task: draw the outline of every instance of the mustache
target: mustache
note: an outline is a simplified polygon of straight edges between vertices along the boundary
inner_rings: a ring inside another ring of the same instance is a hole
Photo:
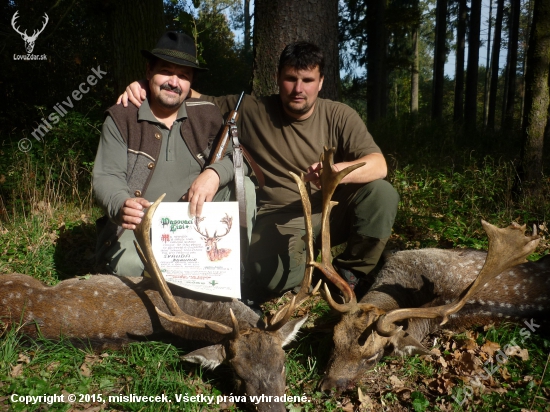
[[[166,83],[160,86],[161,91],[162,90],[166,90],[174,92],[179,94],[180,96],[182,92],[182,89],[179,87],[178,86],[174,87],[171,86],[167,83]]]

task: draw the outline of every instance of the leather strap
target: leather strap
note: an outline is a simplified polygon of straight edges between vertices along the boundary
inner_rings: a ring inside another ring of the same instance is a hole
[[[244,167],[243,148],[239,141],[237,127],[235,123],[230,123],[230,135],[232,139],[233,147],[233,160],[235,172],[235,181],[236,195],[239,207],[239,216],[241,235],[241,255],[242,261],[246,261],[248,250],[248,242],[244,240],[247,239],[247,215],[246,217],[247,206],[244,179]]]
[[[244,147],[245,146],[241,146],[244,157],[250,167],[251,167],[253,172],[256,177],[258,184],[259,188],[261,189],[264,187],[265,183],[265,179],[263,173],[260,168],[249,153]]]
[[[246,229],[247,225],[246,218],[246,200],[244,182],[244,169],[243,148],[240,144],[238,137],[238,133],[236,124],[230,124],[230,133],[233,144],[233,160],[235,172],[235,179],[236,195],[239,206],[239,212],[240,226]]]

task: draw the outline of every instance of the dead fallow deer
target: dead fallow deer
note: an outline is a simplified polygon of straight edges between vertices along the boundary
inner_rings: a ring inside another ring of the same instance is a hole
[[[183,359],[212,369],[223,363],[228,364],[234,373],[237,392],[245,397],[239,399],[254,402],[251,397],[264,395],[260,403],[252,405],[258,411],[286,411],[284,403],[275,401],[274,397],[282,397],[285,390],[285,355],[282,348],[293,340],[307,316],[297,319],[289,320],[295,310],[309,295],[311,276],[305,275],[299,294],[277,312],[269,322],[265,322],[251,309],[240,301],[216,299],[203,294],[197,294],[175,286],[168,286],[153,256],[149,235],[154,212],[162,197],[149,208],[135,232],[140,256],[151,278],[127,278],[108,275],[94,275],[87,279],[69,279],[50,287],[29,276],[18,274],[0,275],[0,321],[7,325],[23,323],[20,330],[30,337],[42,336],[48,339],[58,339],[63,336],[75,341],[90,342],[93,346],[117,348],[130,341],[170,337],[180,342],[195,342],[204,347],[184,355]]]
[[[207,255],[210,261],[219,261],[230,255],[231,249],[222,248],[218,248],[218,244],[219,240],[230,232],[232,225],[232,218],[226,214],[221,220],[220,222],[226,226],[226,232],[221,235],[217,235],[217,231],[215,231],[213,236],[209,236],[208,232],[205,228],[204,234],[200,229],[199,225],[206,217],[202,217],[196,216],[194,220],[194,228],[196,232],[200,234],[203,239],[205,243]]]
[[[359,302],[349,286],[337,273],[331,263],[330,239],[328,230],[322,230],[322,262],[309,261],[310,265],[318,268],[342,293],[345,303],[339,304],[333,300],[326,284],[325,295],[331,307],[343,315],[334,330],[334,349],[324,377],[320,383],[321,391],[344,390],[353,385],[363,372],[372,367],[386,354],[412,355],[431,353],[419,343],[428,334],[448,322],[449,327],[459,330],[472,326],[514,318],[539,318],[550,313],[550,257],[526,263],[525,257],[534,251],[539,241],[535,230],[533,236],[524,236],[525,228],[515,224],[502,229],[481,221],[489,239],[489,251],[428,249],[397,252],[387,260],[369,291]],[[332,170],[332,153],[324,153],[320,186],[328,188],[327,197],[343,176]],[[334,202],[323,204],[323,222],[328,226],[328,217]],[[295,178],[300,188],[303,204],[309,203],[306,186]],[[401,321],[399,328],[394,325]],[[313,248],[311,241],[308,247]]]

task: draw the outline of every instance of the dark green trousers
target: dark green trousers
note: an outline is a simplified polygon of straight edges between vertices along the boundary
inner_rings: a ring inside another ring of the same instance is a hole
[[[332,246],[348,242],[345,250],[332,261],[335,266],[348,269],[360,275],[366,275],[374,268],[380,257],[391,232],[397,210],[399,197],[395,189],[386,180],[378,180],[365,184],[349,184],[339,186],[332,199],[339,202],[333,209],[330,217],[331,239]],[[305,244],[302,238],[305,234],[303,212],[284,210],[260,210],[253,228],[244,288],[252,295],[280,293],[300,284],[304,274],[306,259]],[[313,209],[312,220],[316,247],[320,247],[320,225],[321,221],[320,204]]]

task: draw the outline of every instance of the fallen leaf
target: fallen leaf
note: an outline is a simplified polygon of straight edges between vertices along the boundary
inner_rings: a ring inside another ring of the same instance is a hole
[[[12,368],[10,375],[11,377],[16,378],[22,375],[23,370],[23,364],[21,363],[19,363],[13,367]]]
[[[507,368],[505,367],[501,367],[499,370],[499,371],[501,375],[504,380],[509,381],[511,378],[511,376]]]
[[[359,408],[360,411],[366,411],[373,410],[374,406],[372,400],[369,395],[365,394],[365,396],[362,392],[360,388],[358,388],[358,399],[360,403]]]
[[[398,378],[394,375],[393,375],[391,376],[390,376],[389,380],[393,388],[400,388],[404,386],[404,383]]]
[[[51,362],[46,368],[46,369],[48,372],[52,372],[53,371],[59,367],[60,363],[59,361],[53,361],[55,362]]]
[[[506,349],[506,355],[510,356],[514,356],[518,357],[524,361],[530,360],[529,359],[528,349],[522,349],[518,346],[511,346]]]
[[[90,377],[92,373],[91,370],[86,363],[83,363],[80,367],[81,374],[86,377]]]
[[[501,347],[498,343],[487,340],[483,345],[482,344],[481,350],[491,357],[492,357],[497,350]]]
[[[18,359],[17,361],[18,363],[22,363],[29,364],[30,362],[30,358],[26,355],[21,353],[18,355]]]

